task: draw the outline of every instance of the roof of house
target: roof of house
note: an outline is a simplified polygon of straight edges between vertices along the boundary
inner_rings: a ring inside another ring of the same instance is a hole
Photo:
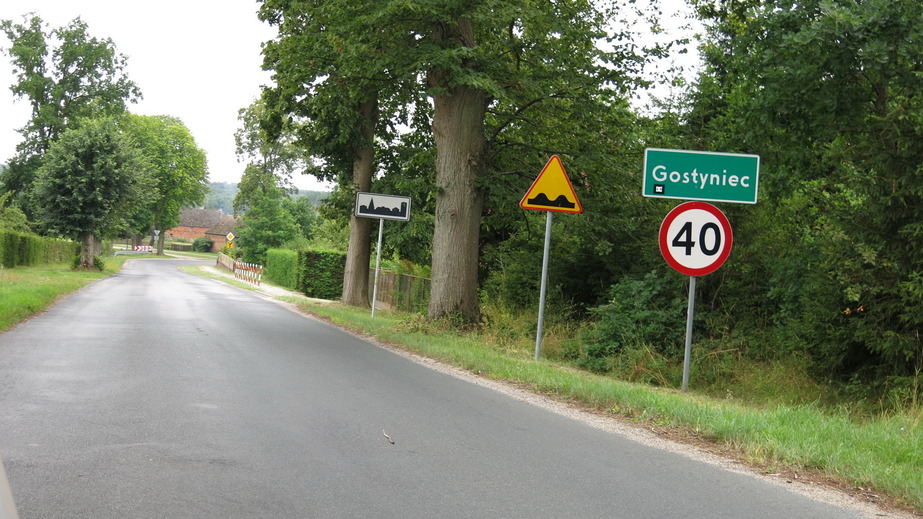
[[[216,235],[225,236],[237,227],[241,222],[236,216],[224,214],[224,218],[204,232],[207,235]]]
[[[191,209],[180,209],[180,222],[179,226],[186,227],[206,228],[207,229],[211,228],[218,224],[228,217],[233,218],[219,209],[189,208]]]

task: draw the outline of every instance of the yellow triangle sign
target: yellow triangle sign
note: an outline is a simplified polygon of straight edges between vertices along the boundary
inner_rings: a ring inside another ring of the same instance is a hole
[[[529,209],[570,213],[583,213],[583,208],[563,167],[561,160],[557,155],[553,155],[546,164],[525,195],[520,202],[520,208]]]

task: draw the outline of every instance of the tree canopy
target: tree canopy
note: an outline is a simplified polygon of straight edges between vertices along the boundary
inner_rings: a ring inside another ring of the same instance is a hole
[[[624,92],[647,54],[631,44],[606,46],[626,34],[607,34],[605,24],[613,21],[613,15],[583,1],[558,4],[522,2],[388,2],[349,4],[322,2],[310,5],[278,1],[264,1],[260,16],[281,29],[279,38],[265,46],[266,66],[274,71],[275,87],[266,93],[276,121],[295,120],[311,133],[309,153],[321,152],[332,168],[356,158],[375,133],[362,130],[409,122],[431,128],[435,150],[431,193],[434,201],[433,274],[430,314],[434,317],[459,314],[468,320],[477,320],[481,220],[488,186],[502,186],[508,171],[494,169],[500,151],[517,147],[531,157],[538,155],[537,136],[551,131],[563,122],[541,116],[548,106],[561,105],[558,115],[570,120],[596,116],[593,112],[567,109],[585,105],[587,99],[609,111],[619,92]],[[558,149],[551,144],[540,153]],[[301,69],[286,64],[308,64]]]
[[[742,149],[762,155],[764,167],[760,208],[741,215],[755,236],[746,254],[748,272],[762,272],[763,283],[750,283],[778,308],[771,318],[786,322],[831,370],[865,374],[889,365],[887,371],[905,373],[923,368],[921,267],[921,233],[923,217],[923,115],[920,93],[923,89],[923,5],[912,0],[884,1],[748,1],[725,5],[707,1],[697,2],[701,14],[711,23],[706,47],[707,67],[695,93],[690,128],[710,146],[731,151]]]
[[[155,184],[153,190],[145,195],[153,229],[162,230],[170,229],[179,223],[180,208],[201,204],[204,200],[208,187],[208,172],[205,152],[197,146],[190,132],[178,118],[166,116],[144,116],[127,114],[120,125],[151,164]],[[163,254],[164,232],[159,236],[158,253]]]
[[[11,43],[4,50],[13,64],[16,83],[10,87],[16,99],[27,99],[31,107],[31,119],[20,131],[24,139],[17,147],[17,154],[1,180],[3,190],[25,194],[30,189],[34,173],[42,163],[43,155],[66,130],[76,128],[84,118],[117,115],[125,112],[127,104],[140,99],[141,91],[125,74],[126,58],[117,52],[112,39],[101,39],[90,35],[87,24],[77,17],[66,26],[50,29],[36,14],[25,15],[22,24],[7,20],[0,21],[0,29]]]
[[[51,145],[44,158],[44,164],[37,174],[33,195],[39,210],[40,222],[46,232],[61,235],[81,242],[81,267],[90,268],[94,266],[95,245],[98,238],[111,236],[125,229],[129,218],[137,207],[145,204],[154,187],[151,164],[141,151],[121,130],[114,118],[84,120],[76,129],[67,130]]]

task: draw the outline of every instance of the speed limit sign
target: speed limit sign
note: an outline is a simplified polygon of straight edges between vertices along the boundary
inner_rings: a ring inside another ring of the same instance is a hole
[[[661,226],[659,236],[660,250],[668,264],[680,273],[691,276],[701,276],[713,272],[723,264],[730,254],[733,238],[731,227],[727,218],[718,208],[708,203],[694,201],[681,204],[668,213]]]

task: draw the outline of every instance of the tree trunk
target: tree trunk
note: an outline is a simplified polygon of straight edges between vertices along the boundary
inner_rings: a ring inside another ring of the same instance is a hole
[[[88,270],[94,269],[95,267],[94,257],[96,249],[96,236],[92,233],[86,233],[83,238],[80,249],[80,260],[78,266],[79,269]]]
[[[476,180],[486,171],[484,124],[488,96],[484,91],[462,86],[450,89],[446,95],[435,96],[433,128],[437,151],[435,227],[432,248],[432,274],[430,300],[428,312],[431,318],[458,316],[468,322],[477,322],[479,318],[478,283],[479,231],[484,196],[476,186]]]
[[[344,276],[343,290],[341,298],[343,303],[355,306],[370,307],[369,290],[369,271],[371,244],[370,232],[372,220],[358,217],[353,214],[350,219],[350,234]],[[377,95],[360,105],[359,110],[363,125],[362,138],[363,144],[355,149],[355,156],[353,164],[353,187],[358,192],[368,192],[371,188],[371,182],[374,169],[374,156],[373,139],[378,116]]]
[[[435,226],[432,247],[432,274],[428,314],[431,318],[460,317],[467,323],[479,322],[478,279],[479,240],[480,221],[483,205],[483,195],[476,185],[477,179],[487,171],[484,122],[489,99],[487,92],[463,85],[452,87],[448,71],[442,69],[431,69],[426,77],[430,86],[442,92],[434,96],[433,132],[437,150],[436,169],[436,197]],[[433,36],[436,41],[448,42],[459,47],[475,47],[473,22],[463,17],[456,25],[439,27]]]

